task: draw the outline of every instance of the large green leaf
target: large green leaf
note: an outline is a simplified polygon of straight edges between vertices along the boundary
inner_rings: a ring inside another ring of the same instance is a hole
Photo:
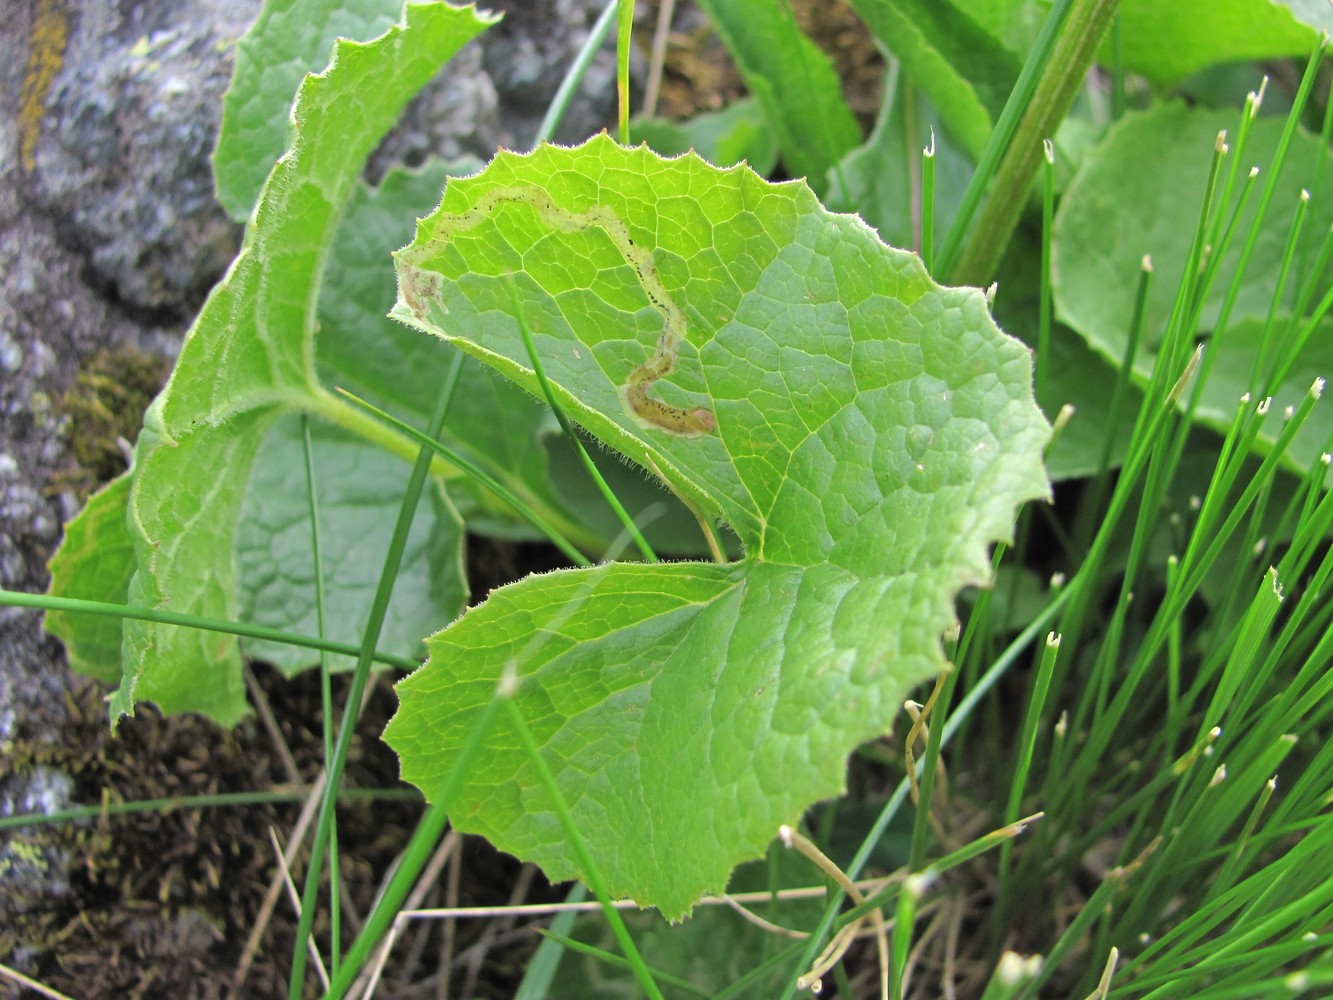
[[[536,391],[514,311],[515,294],[562,407],[595,437],[661,477],[702,511],[734,528],[746,553],[735,563],[612,564],[532,578],[504,588],[429,641],[430,663],[399,685],[401,709],[386,733],[409,781],[436,789],[507,666],[521,673],[518,702],[612,890],[679,916],[705,891],[721,889],[736,862],[760,854],[781,823],[795,823],[810,803],[841,791],[846,753],[887,728],[907,690],[944,666],[940,635],[952,625],[957,590],[990,579],[988,544],[1010,534],[1016,505],[1048,490],[1040,456],[1050,430],[1032,400],[1029,353],[995,327],[979,290],[938,287],[913,255],[886,247],[858,217],[827,213],[804,183],[769,184],[744,167],[720,170],[691,155],[670,160],[599,137],[573,150],[546,146],[527,156],[501,153],[479,177],[450,182],[441,205],[399,257],[398,318],[451,341]],[[472,774],[451,819],[563,878],[580,874],[516,735],[501,730]]]
[[[1093,349],[1118,365],[1124,355],[1143,256],[1151,255],[1155,277],[1147,303],[1143,345],[1133,365],[1140,381],[1150,374],[1186,262],[1198,217],[1216,136],[1221,129],[1235,129],[1235,114],[1169,104],[1126,116],[1086,158],[1063,198],[1055,223],[1052,267],[1056,308],[1061,319],[1081,334]],[[1229,328],[1208,341],[1214,375],[1204,387],[1199,416],[1215,427],[1231,423],[1238,398],[1259,362],[1260,329],[1276,295],[1285,244],[1302,188],[1333,168],[1333,158],[1314,136],[1297,131],[1276,188],[1272,206],[1260,224],[1255,250],[1240,284]],[[1203,304],[1200,331],[1213,331],[1260,199],[1255,195],[1238,221],[1238,233]],[[1278,423],[1283,406],[1294,404],[1309,390],[1314,374],[1327,371],[1327,341],[1315,336],[1277,392],[1271,418]],[[1254,123],[1240,165],[1242,176],[1252,163],[1267,171],[1284,128],[1281,120],[1260,118]],[[1333,205],[1327,199],[1310,205],[1297,258],[1311,265],[1333,219]],[[1301,464],[1313,458],[1330,428],[1326,419],[1316,419],[1305,427],[1308,443],[1289,452]],[[1277,319],[1286,322],[1294,282],[1289,282]],[[1323,274],[1317,287],[1325,287],[1333,275]]]
[[[947,0],[853,0],[854,8],[876,36],[902,64],[906,72],[937,109],[957,140],[974,158],[979,156],[1021,70],[1018,59],[968,14]]]
[[[842,96],[838,75],[828,57],[799,31],[789,4],[776,0],[698,0],[699,6],[710,16],[754,97],[762,107],[770,130],[776,137],[781,157],[790,176],[807,178],[816,191],[823,192],[826,171],[861,140],[860,128]]]
[[[402,0],[266,0],[253,26],[237,44],[232,82],[223,100],[223,116],[212,160],[218,200],[233,218],[243,222],[251,212],[273,164],[289,145],[292,101],[304,76],[326,65],[334,42],[338,37],[364,41],[383,34],[401,14]]]
[[[1172,0],[1168,4],[1155,0],[1123,0],[1118,10],[1121,34],[1121,57],[1125,67],[1164,87],[1191,73],[1217,63],[1310,54],[1319,38],[1313,17],[1313,5],[1287,5],[1269,0]]]
[[[377,187],[357,183],[330,254],[319,309],[319,333],[315,341],[316,359],[324,383],[348,389],[418,426],[426,424],[456,350],[387,318],[396,297],[396,283],[389,253],[411,239],[416,220],[435,207],[447,176],[474,173],[482,164],[429,162],[418,170],[391,170]],[[572,539],[595,551],[614,543],[622,527],[603,499],[590,493],[590,477],[576,462],[554,416],[547,407],[503,377],[470,358],[465,363],[443,435],[450,445],[486,470]],[[617,495],[633,516],[654,515],[645,528],[654,544],[666,553],[699,553],[702,543],[697,526],[680,504],[617,462],[605,471],[615,482]],[[472,479],[444,471],[448,492],[473,531],[514,538],[534,538],[531,526]],[[386,491],[385,503],[399,502]]]
[[[186,339],[169,384],[150,409],[138,445],[128,515],[138,569],[127,593],[132,603],[213,617],[236,617],[235,529],[256,453],[266,430],[286,410],[307,410],[344,422],[349,408],[337,402],[317,383],[313,354],[317,295],[330,244],[363,162],[413,94],[459,49],[490,23],[468,8],[408,3],[402,21],[372,43],[338,42],[330,69],[303,82],[293,112],[293,148],[272,168],[239,256],[210,297]],[[112,704],[113,715],[130,711],[136,699],[154,700],[166,711],[199,710],[226,724],[241,716],[246,704],[234,638],[140,622],[125,622],[124,678]]]

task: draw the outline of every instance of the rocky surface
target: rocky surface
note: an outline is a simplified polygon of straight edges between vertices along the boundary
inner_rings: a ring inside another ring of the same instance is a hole
[[[45,562],[59,541],[61,526],[81,502],[70,484],[70,444],[91,432],[64,402],[94,358],[117,354],[154,359],[170,358],[204,296],[239,245],[240,231],[214,203],[209,159],[231,66],[231,47],[258,10],[258,0],[130,0],[81,4],[73,0],[11,0],[0,42],[0,587],[37,593],[46,587]],[[445,77],[417,101],[377,156],[376,163],[417,162],[431,153],[488,155],[498,146],[526,146],[559,81],[603,5],[603,0],[492,0],[509,17],[453,63]],[[0,815],[55,811],[78,798],[71,751],[95,757],[121,752],[95,716],[98,701],[66,674],[59,645],[43,635],[37,614],[0,606]],[[18,932],[25,918],[57,908],[86,842],[54,826],[0,832],[0,963],[43,972],[41,944]],[[574,140],[608,125],[613,108],[613,60],[603,52],[566,120],[562,137]],[[179,907],[170,926],[136,926],[135,935],[187,941],[204,955],[226,934],[191,907]],[[181,921],[208,926],[210,933],[179,935]]]

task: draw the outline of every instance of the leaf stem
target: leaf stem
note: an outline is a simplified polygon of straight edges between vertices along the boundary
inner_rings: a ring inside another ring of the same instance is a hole
[[[622,145],[628,146],[630,142],[629,112],[630,106],[629,79],[629,61],[634,12],[634,0],[619,0],[618,7],[617,43],[617,73],[619,140]]]
[[[1043,155],[1042,139],[1055,134],[1085,77],[1102,38],[1113,19],[1120,0],[1074,0],[1068,18],[990,186],[990,196],[970,232],[961,257],[948,274],[953,284],[983,286],[991,280],[1015,229]]]
[[[936,260],[936,271],[944,276],[953,271],[962,248],[962,244],[972,227],[972,222],[1010,144],[1021,117],[1027,109],[1040,77],[1047,69],[1061,32],[1075,0],[1056,0],[993,129],[951,222]]]

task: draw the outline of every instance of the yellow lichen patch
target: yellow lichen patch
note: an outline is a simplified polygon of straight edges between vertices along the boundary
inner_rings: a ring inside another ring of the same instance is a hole
[[[18,118],[20,137],[20,159],[25,173],[31,173],[35,166],[35,152],[46,101],[54,80],[62,65],[69,34],[68,17],[59,0],[39,0],[29,35],[29,56],[22,84],[21,103]]]

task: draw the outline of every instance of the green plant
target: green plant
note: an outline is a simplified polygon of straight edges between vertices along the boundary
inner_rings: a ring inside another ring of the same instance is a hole
[[[1083,79],[1116,3],[990,4],[858,0],[853,6],[894,56],[876,129],[862,145],[829,61],[801,34],[787,4],[709,0],[756,105],[706,128],[743,146],[758,113],[796,183],[599,139],[496,157],[481,173],[435,164],[369,188],[357,176],[414,90],[488,21],[469,10],[413,4],[374,42],[338,42],[328,71],[304,79],[292,110],[291,148],[240,123],[219,142],[219,191],[249,226],[241,255],[196,322],[168,387],[149,411],[132,470],[92,499],[54,560],[50,625],[81,670],[120,681],[112,717],[142,699],[232,722],[246,709],[237,643],[178,623],[232,618],[354,645],[355,679],[327,773],[335,790],[371,659],[413,658],[423,637],[462,609],[461,527],[552,538],[578,567],[508,585],[427,641],[430,661],[399,686],[402,708],[385,736],[432,803],[397,878],[333,978],[340,996],[387,924],[447,818],[562,877],[681,916],[818,802],[844,791],[846,755],[886,731],[911,686],[940,675],[920,749],[887,759],[911,774],[870,818],[844,804],[809,815],[828,854],[837,831],[861,844],[824,868],[858,877],[912,790],[916,806],[879,864],[911,871],[847,912],[770,909],[812,930],[808,946],[771,951],[747,969],[689,968],[670,931],[604,916],[643,992],[662,996],[657,980],[709,995],[790,995],[807,969],[849,980],[817,952],[831,932],[895,907],[893,939],[879,927],[883,989],[896,996],[921,983],[915,917],[977,923],[964,975],[976,996],[1030,996],[1047,987],[1119,995],[1269,996],[1330,978],[1326,749],[1302,750],[1303,775],[1283,794],[1267,782],[1298,745],[1327,726],[1328,613],[1317,598],[1327,572],[1329,423],[1314,408],[1330,330],[1329,102],[1320,117],[1310,97],[1324,56],[1306,12],[1252,0],[1217,5],[1207,37],[1127,0],[1106,43],[1111,91]],[[1130,91],[1125,74],[1140,73],[1164,93],[1190,71],[1236,57],[1291,55],[1318,46],[1284,119],[1259,118],[1257,97],[1240,116],[1230,151],[1214,138],[1237,114]],[[273,0],[239,64],[232,109],[285,108],[289,92],[262,93],[273,50],[317,60],[336,29],[332,5]],[[865,222],[895,243],[916,241],[944,279],[999,284],[996,313],[1036,347],[1036,395],[1049,414],[1078,405],[1047,456],[1051,476],[1083,486],[1012,527],[1016,505],[1046,495],[1047,422],[1033,401],[1029,351],[995,327],[982,291],[939,285],[916,255],[884,245]],[[584,486],[582,462],[528,392],[651,475],[649,482],[602,460],[625,517]],[[265,559],[284,530],[314,525],[314,554],[291,553],[282,591],[266,589]],[[367,518],[382,525],[383,573],[328,577],[320,564],[353,564]],[[1044,631],[1055,628],[1027,683],[1002,700],[992,690]],[[382,319],[394,250],[444,186],[444,198],[397,255],[397,325]],[[309,931],[334,791],[325,796],[301,925]],[[77,598],[137,606],[139,617],[76,618]],[[646,562],[587,562],[626,546],[638,520]],[[384,3],[348,10],[365,38],[386,27]],[[311,655],[269,643],[247,650],[300,670]],[[744,934],[702,913],[692,933],[738,943]],[[1069,918],[1039,901],[1094,882]],[[976,595],[956,632],[954,597],[995,577],[999,587]],[[1018,227],[1037,182],[1045,225]],[[985,911],[966,900],[981,871],[993,900]],[[771,854],[768,889],[799,878]],[[394,417],[329,392],[334,382],[371,399]],[[952,739],[953,788],[942,783],[941,748]],[[1047,814],[1016,847],[1020,815]],[[1045,964],[1015,964],[1016,949],[1047,951]],[[565,961],[566,990],[594,996]],[[654,549],[715,561],[655,562]],[[347,470],[375,468],[370,494]],[[1010,921],[1036,909],[1016,939]]]

